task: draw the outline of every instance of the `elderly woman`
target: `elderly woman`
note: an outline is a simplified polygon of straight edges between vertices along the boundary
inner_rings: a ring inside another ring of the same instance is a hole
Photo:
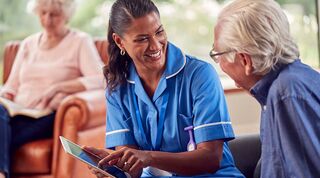
[[[159,11],[151,0],[117,0],[112,7],[109,22],[108,38],[109,44],[109,63],[105,70],[108,90],[106,94],[108,111],[107,119],[106,144],[107,148],[115,148],[115,152],[105,149],[99,149],[88,147],[83,148],[103,158],[99,163],[101,167],[109,164],[117,166],[134,177],[170,176],[225,177],[244,177],[234,165],[233,159],[227,144],[234,136],[226,105],[223,91],[217,74],[211,65],[183,53],[178,47],[167,41],[167,36],[160,19]],[[92,171],[98,176],[102,175],[94,170]]]
[[[73,13],[75,8],[75,4],[73,0],[36,0],[32,2],[34,11],[38,16],[44,31],[30,36],[23,41],[19,50],[9,78],[1,90],[1,96],[27,108],[36,109],[44,109],[48,108],[55,111],[64,97],[77,92],[99,88],[103,87],[102,63],[91,38],[85,33],[70,28],[66,25]],[[51,137],[53,128],[54,112],[51,114],[36,120],[21,116],[10,118],[6,109],[0,105],[0,177],[8,176],[9,171],[10,151],[14,150],[23,144],[33,140]]]

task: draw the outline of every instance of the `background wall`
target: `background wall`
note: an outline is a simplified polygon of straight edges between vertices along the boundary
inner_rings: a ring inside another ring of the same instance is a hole
[[[236,135],[236,136],[240,135],[256,133],[259,133],[260,123],[260,112],[261,108],[259,103],[250,95],[245,91],[240,91],[228,93],[226,94],[226,98],[231,119],[233,128]]]

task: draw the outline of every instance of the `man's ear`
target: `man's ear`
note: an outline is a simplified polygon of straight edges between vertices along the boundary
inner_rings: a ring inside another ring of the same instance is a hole
[[[250,55],[245,53],[240,53],[241,61],[240,61],[243,66],[245,70],[245,74],[248,76],[252,74],[254,67],[253,69],[252,59]]]
[[[116,44],[120,49],[124,49],[122,41],[122,39],[118,34],[114,33],[113,32],[112,37]]]

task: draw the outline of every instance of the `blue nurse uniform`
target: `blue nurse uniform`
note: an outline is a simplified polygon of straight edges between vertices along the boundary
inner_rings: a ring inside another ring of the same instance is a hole
[[[152,98],[148,96],[144,89],[140,79],[132,62],[129,68],[129,73],[126,84],[118,86],[114,92],[110,93],[106,92],[107,104],[107,115],[106,146],[109,148],[125,145],[135,145],[143,150],[153,150],[169,152],[185,152],[190,138],[188,132],[184,131],[184,127],[193,126],[193,133],[196,144],[203,142],[215,140],[224,140],[223,151],[223,155],[219,170],[211,174],[197,175],[208,177],[244,177],[235,167],[233,159],[228,146],[227,141],[233,139],[234,135],[229,117],[223,90],[217,74],[211,65],[205,62],[184,54],[181,50],[172,44],[168,42],[166,68],[164,73]],[[149,169],[145,169],[141,177],[148,177],[153,176]]]

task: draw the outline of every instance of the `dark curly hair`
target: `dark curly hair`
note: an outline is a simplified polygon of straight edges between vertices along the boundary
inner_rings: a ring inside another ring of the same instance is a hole
[[[122,84],[126,82],[126,77],[129,71],[129,63],[131,62],[131,58],[126,54],[122,56],[120,54],[120,50],[113,39],[112,35],[115,33],[122,37],[126,30],[131,24],[133,20],[144,16],[149,14],[153,12],[157,13],[160,17],[159,11],[155,5],[151,0],[117,0],[112,6],[109,19],[108,34],[108,40],[109,44],[108,49],[109,57],[108,64],[104,66],[103,71],[106,79],[108,91],[111,93],[117,86]]]

